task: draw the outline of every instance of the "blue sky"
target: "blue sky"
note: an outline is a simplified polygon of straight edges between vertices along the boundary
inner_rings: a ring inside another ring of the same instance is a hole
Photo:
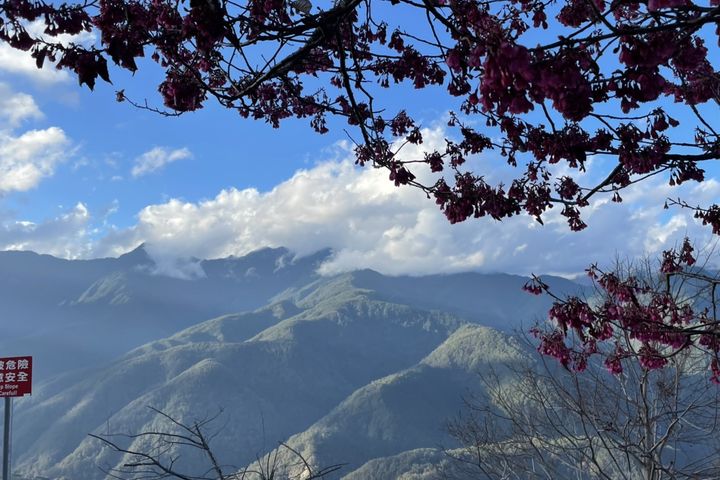
[[[160,73],[152,64],[133,75],[112,71],[114,85],[99,84],[95,92],[77,86],[75,79],[51,68],[39,71],[25,55],[0,44],[0,249],[26,249],[71,258],[117,255],[145,241],[156,257],[178,266],[177,258],[240,255],[264,246],[287,246],[302,255],[327,246],[336,250],[336,257],[322,268],[328,273],[367,266],[391,274],[416,274],[468,270],[573,274],[592,262],[615,257],[657,253],[688,234],[704,245],[710,237],[686,212],[661,210],[664,197],[682,195],[706,204],[718,198],[720,186],[716,180],[672,190],[660,179],[644,183],[623,195],[627,202],[617,206],[600,197],[584,214],[590,228],[579,234],[570,232],[556,210],[547,215],[545,228],[525,216],[500,223],[486,219],[450,226],[431,201],[415,190],[392,186],[385,172],[354,167],[347,137],[341,127],[324,136],[316,135],[305,121],[287,120],[278,131],[263,123],[244,119],[209,102],[204,110],[171,119],[115,102],[115,90],[122,89],[136,101],[160,102],[155,92]],[[391,98],[390,110],[409,107],[428,129],[426,145],[443,145],[447,98],[439,90],[417,91],[400,87]],[[508,179],[508,172],[494,153],[474,161],[489,178]],[[600,173],[590,168],[589,177]]]

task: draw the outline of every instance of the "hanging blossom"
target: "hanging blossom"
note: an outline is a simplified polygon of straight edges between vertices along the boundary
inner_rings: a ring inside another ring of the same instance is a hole
[[[500,220],[523,213],[542,223],[547,210],[557,205],[572,231],[584,230],[583,210],[594,196],[605,195],[621,203],[621,191],[633,183],[663,173],[670,185],[707,181],[702,162],[720,159],[717,118],[703,117],[704,105],[720,102],[720,75],[712,52],[720,32],[720,8],[717,0],[624,0],[561,0],[550,9],[544,0],[452,0],[432,1],[392,0],[387,8],[373,8],[373,0],[341,0],[323,3],[280,0],[132,0],[46,2],[42,0],[0,0],[0,41],[34,58],[39,69],[48,61],[75,74],[80,84],[93,89],[98,79],[110,83],[111,66],[141,75],[138,59],[147,56],[161,68],[157,103],[135,102],[120,89],[116,99],[166,115],[187,114],[213,102],[238,112],[240,118],[264,121],[278,129],[286,119],[306,119],[313,131],[323,135],[333,128],[347,128],[355,141],[358,164],[386,168],[389,180],[401,188],[421,188],[453,223],[484,217]],[[403,144],[423,144],[422,127],[409,110],[394,111],[387,107],[397,88],[432,89],[432,95],[444,95],[451,114],[445,146],[409,159],[399,154]],[[720,234],[720,207],[679,199],[668,205],[693,209],[698,219]],[[589,183],[582,175],[588,158],[598,155],[611,159],[601,182]],[[60,41],[60,35],[76,35],[84,31],[97,32],[98,44],[87,46]],[[487,174],[497,169],[499,161],[514,168],[514,175],[505,183],[490,183]],[[674,110],[684,110],[682,125],[665,110],[671,102]],[[422,183],[418,169],[425,168],[436,176]],[[30,24],[43,26],[42,36],[27,28]],[[484,162],[466,161],[481,154]]]
[[[661,369],[667,365],[668,359],[687,349],[698,348],[707,353],[711,380],[720,383],[720,322],[716,316],[715,287],[720,283],[719,279],[692,268],[696,263],[693,246],[686,237],[680,248],[664,251],[658,270],[650,279],[647,272],[643,276],[619,271],[603,271],[593,264],[586,272],[595,286],[597,299],[589,300],[574,296],[556,299],[549,311],[550,328],[534,328],[533,333],[539,340],[538,350],[542,353],[556,358],[566,368],[581,371],[586,367],[588,358],[595,355],[604,357],[604,365],[613,375],[623,372],[623,362],[636,361],[646,370]],[[549,288],[540,278],[534,277],[524,288],[532,294],[552,293]],[[682,280],[692,280],[681,289]]]

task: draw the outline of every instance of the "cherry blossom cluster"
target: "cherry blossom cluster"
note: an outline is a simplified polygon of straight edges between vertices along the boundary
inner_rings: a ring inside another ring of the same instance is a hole
[[[542,223],[545,212],[557,204],[572,230],[585,229],[582,212],[593,196],[606,194],[619,203],[621,190],[652,175],[664,172],[670,185],[706,180],[702,162],[720,158],[717,118],[710,110],[720,102],[720,77],[709,51],[719,41],[720,7],[717,0],[562,0],[558,3],[541,0],[394,0],[382,8],[373,8],[374,0],[338,0],[312,3],[284,0],[78,0],[62,3],[39,0],[0,0],[0,41],[30,54],[41,68],[47,60],[76,74],[79,82],[93,89],[98,78],[110,82],[109,63],[135,73],[140,57],[150,57],[165,73],[157,88],[164,107],[131,100],[120,90],[117,99],[170,115],[194,111],[212,101],[278,128],[286,118],[305,118],[320,135],[343,122],[352,127],[359,163],[387,169],[391,182],[420,188],[437,203],[451,222],[487,216],[498,220],[524,213]],[[391,88],[431,89],[447,96],[451,127],[444,149],[429,151],[420,158],[405,158],[400,152],[402,145],[423,143],[422,128],[409,109],[390,111],[385,105]],[[469,170],[467,159],[478,154],[516,168],[515,178],[506,184],[488,184],[486,172]],[[580,175],[593,155],[614,160],[601,181],[586,185]],[[695,206],[680,199],[676,204],[694,209],[703,222],[720,232],[720,206]],[[92,47],[60,42],[58,35],[97,31],[99,42]],[[682,125],[668,114],[669,105],[686,110]],[[43,35],[32,34],[31,21],[45,25]],[[436,175],[421,184],[422,168]]]
[[[687,237],[681,247],[663,252],[658,271],[638,273],[613,271],[605,272],[593,265],[587,271],[595,287],[596,295],[589,299],[573,296],[556,299],[548,314],[550,327],[538,326],[532,332],[539,340],[539,352],[556,358],[566,368],[581,371],[585,369],[589,356],[602,355],[607,369],[614,374],[623,373],[623,361],[636,361],[647,370],[663,368],[672,356],[689,349],[701,349],[708,354],[711,381],[720,383],[720,322],[717,318],[715,288],[720,280],[693,267],[696,262],[693,249]],[[525,290],[533,294],[552,293],[543,281],[536,277],[525,286]]]

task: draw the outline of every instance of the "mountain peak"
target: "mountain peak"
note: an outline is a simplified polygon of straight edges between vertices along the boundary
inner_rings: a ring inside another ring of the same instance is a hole
[[[135,266],[152,264],[154,263],[147,251],[146,243],[144,242],[135,248],[127,253],[123,254],[118,257],[118,261],[124,266]]]

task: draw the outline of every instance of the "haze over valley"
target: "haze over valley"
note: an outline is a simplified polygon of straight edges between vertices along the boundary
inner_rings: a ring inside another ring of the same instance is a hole
[[[13,470],[19,478],[102,479],[105,471],[123,465],[123,457],[87,434],[134,433],[167,428],[157,410],[188,424],[220,414],[208,428],[214,429],[213,449],[223,464],[243,468],[284,442],[316,465],[344,464],[331,478],[400,478],[403,469],[446,462],[441,449],[458,447],[445,424],[462,410],[465,395],[483,390],[476,374],[489,366],[497,369],[530,354],[511,334],[529,327],[548,310],[550,299],[521,291],[528,278],[513,275],[469,273],[412,277],[382,275],[369,269],[322,277],[317,268],[333,254],[329,249],[299,258],[284,248],[258,250],[244,257],[193,261],[195,276],[179,279],[160,274],[143,246],[117,258],[89,260],[65,260],[29,252],[0,252],[0,300],[4,307],[0,351],[5,355],[34,355],[35,377],[33,395],[15,401]],[[546,278],[558,292],[574,292],[584,288],[563,278]],[[198,458],[183,456],[179,463],[193,472],[208,467]],[[143,438],[130,443],[142,449]],[[385,468],[396,472],[377,476]]]

